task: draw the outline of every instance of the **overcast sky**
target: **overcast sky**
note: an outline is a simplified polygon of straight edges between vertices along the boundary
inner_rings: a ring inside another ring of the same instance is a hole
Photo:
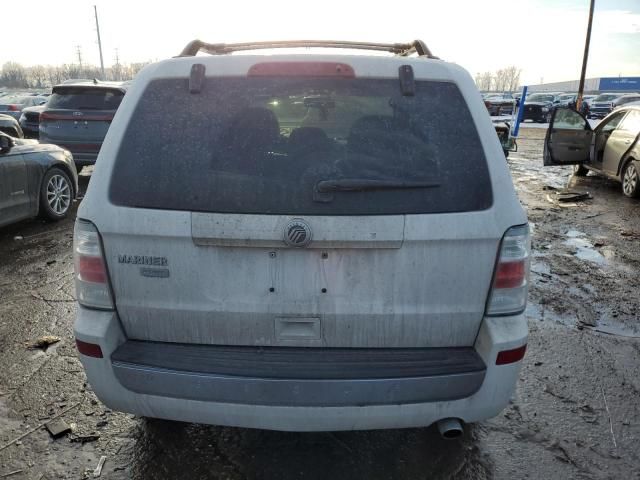
[[[579,76],[590,0],[432,0],[408,1],[298,0],[228,1],[56,0],[30,0],[2,6],[2,42],[0,64],[12,60],[26,65],[77,63],[77,48],[79,44],[85,63],[99,64],[93,9],[95,3],[99,12],[105,66],[111,66],[118,48],[121,63],[161,59],[176,55],[190,39],[197,38],[212,42],[225,42],[274,39],[334,39],[401,42],[422,38],[436,55],[464,66],[473,74],[515,64],[523,69],[522,81],[526,83],[572,80]],[[640,0],[596,0],[596,4],[588,76],[640,75]]]

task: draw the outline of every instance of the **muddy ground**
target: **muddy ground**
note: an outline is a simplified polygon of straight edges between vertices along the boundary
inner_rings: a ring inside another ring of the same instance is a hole
[[[33,219],[0,230],[0,479],[87,479],[102,455],[106,456],[102,479],[264,479],[268,478],[341,479],[467,479],[560,478],[565,479],[640,478],[640,202],[623,198],[618,184],[593,176],[573,178],[569,168],[541,168],[543,129],[522,129],[519,150],[509,158],[517,190],[533,224],[534,259],[528,315],[531,333],[528,350],[513,403],[497,418],[468,427],[460,441],[442,441],[434,428],[387,431],[323,433],[286,433],[194,425],[142,419],[110,411],[99,403],[88,385],[74,347],[72,328],[74,313],[71,246],[73,220],[51,225]],[[54,441],[45,429],[35,427],[60,413],[74,431]],[[562,206],[553,202],[556,190],[569,184],[574,191],[591,193],[592,199]],[[43,335],[57,335],[63,340],[43,351],[26,346]],[[81,181],[85,188],[89,178],[85,172]],[[32,430],[18,442],[6,444]]]

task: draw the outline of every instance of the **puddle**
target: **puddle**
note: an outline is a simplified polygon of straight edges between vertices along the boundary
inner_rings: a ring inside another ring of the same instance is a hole
[[[528,318],[542,322],[547,321],[551,321],[560,324],[569,326],[570,325],[575,325],[576,319],[572,316],[563,317],[546,308],[545,308],[538,304],[531,301],[528,301],[525,313],[526,318]]]
[[[568,246],[576,249],[574,255],[579,259],[602,265],[606,263],[606,258],[600,252],[596,250],[593,244],[585,238],[586,234],[577,230],[568,230],[565,235],[569,238],[563,243]]]
[[[540,275],[550,275],[552,271],[548,263],[541,262],[536,259],[543,256],[539,255],[534,257],[532,260],[531,266],[530,268],[531,272]]]

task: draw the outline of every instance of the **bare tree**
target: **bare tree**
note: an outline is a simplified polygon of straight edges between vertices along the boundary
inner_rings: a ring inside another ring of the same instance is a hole
[[[101,71],[98,66],[83,64],[81,69],[79,64],[47,65],[37,65],[26,68],[16,62],[6,62],[0,70],[0,86],[10,88],[28,88],[41,89],[59,84],[69,79],[88,79],[101,78]],[[145,66],[151,63],[150,61],[127,64],[119,63],[113,67],[105,69],[105,79],[120,80],[130,80]]]
[[[45,87],[47,79],[47,71],[45,67],[41,65],[35,65],[27,69],[28,83],[30,87],[37,88],[41,88]]]
[[[477,86],[479,90],[484,91],[491,91],[493,84],[493,73],[486,71],[488,72],[478,73],[476,76],[475,81]]]
[[[505,75],[505,82],[506,90],[511,91],[515,91],[519,86],[520,81],[521,69],[515,66],[510,66],[504,69]]]
[[[502,92],[509,91],[514,91],[518,88],[520,79],[521,69],[515,66],[510,66],[505,68],[499,69],[494,72],[490,72],[478,73],[475,78],[476,84],[481,91],[498,91]]]
[[[2,73],[0,79],[0,84],[10,88],[22,88],[27,86],[27,79],[24,67],[18,63],[14,62],[6,62],[2,67]]]

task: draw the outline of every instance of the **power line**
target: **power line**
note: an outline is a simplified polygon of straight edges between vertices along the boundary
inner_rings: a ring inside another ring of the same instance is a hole
[[[82,71],[83,69],[82,59],[82,55],[81,46],[77,44],[76,48],[79,66],[79,70]]]

